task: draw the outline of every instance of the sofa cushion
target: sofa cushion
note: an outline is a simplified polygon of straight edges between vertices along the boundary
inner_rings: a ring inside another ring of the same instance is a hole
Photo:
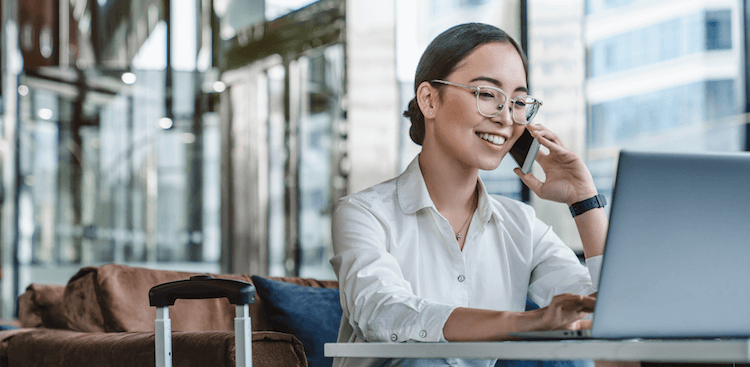
[[[324,344],[336,341],[342,313],[340,304],[338,288],[325,288],[309,285],[319,285],[331,287],[336,286],[336,282],[323,283],[312,280],[301,280],[297,282],[307,286],[255,276],[251,277],[258,291],[265,299],[264,307],[274,330],[292,334],[300,340],[304,346],[309,366],[314,367],[332,366],[332,358],[324,358]]]
[[[196,273],[149,269],[110,264],[105,266],[84,268],[71,278],[65,288],[63,299],[65,307],[63,311],[67,320],[68,330],[80,331],[116,332],[121,331],[154,331],[155,308],[149,305],[148,292],[151,287],[162,283],[188,278]],[[224,298],[201,300],[177,300],[174,306],[170,306],[170,317],[173,331],[233,330],[234,325],[235,308]],[[256,296],[256,303],[250,305],[250,314],[253,330],[268,330],[269,326],[261,304],[261,297]],[[251,282],[249,275],[241,275],[211,274],[215,277],[241,280]]]
[[[153,366],[155,362],[154,332],[102,333],[86,333],[38,328],[36,329],[22,329],[3,337],[0,346],[0,363],[5,366],[23,366],[27,367],[42,366],[82,367],[89,366]],[[173,366],[235,366],[234,334],[230,331],[209,331],[207,332],[176,332],[172,333]],[[291,335],[273,332],[252,332],[252,352],[253,366],[258,367],[264,366],[273,367],[281,366],[306,367],[303,349],[299,341]]]

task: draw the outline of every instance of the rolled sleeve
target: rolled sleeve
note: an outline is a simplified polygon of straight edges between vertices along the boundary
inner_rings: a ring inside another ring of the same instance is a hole
[[[455,307],[451,306],[420,301],[417,310],[406,306],[393,305],[393,307],[386,307],[379,311],[374,323],[370,325],[370,329],[368,333],[368,341],[395,342],[415,341],[428,342],[446,342],[443,333],[443,327],[448,318]]]
[[[330,261],[338,278],[343,315],[342,322],[346,321],[356,336],[363,340],[373,342],[393,342],[416,341],[434,342],[445,341],[442,330],[445,323],[455,307],[427,301],[414,295],[410,282],[405,280],[398,262],[387,250],[391,240],[385,216],[380,215],[377,209],[364,202],[359,202],[350,198],[339,202],[333,212],[333,243],[335,255]]]
[[[591,258],[590,264],[593,268],[582,265],[573,251],[563,243],[561,239],[554,233],[550,227],[538,220],[535,226],[535,236],[537,240],[533,252],[534,262],[528,292],[529,297],[535,302],[543,307],[549,304],[554,296],[563,293],[570,293],[584,295],[588,295],[596,291],[591,274],[596,273],[598,279],[598,270],[601,263],[600,259]]]
[[[603,254],[598,256],[594,256],[586,259],[586,265],[588,269],[591,279],[593,287],[595,288],[594,291],[598,290],[599,281],[600,277],[602,264],[603,260]]]

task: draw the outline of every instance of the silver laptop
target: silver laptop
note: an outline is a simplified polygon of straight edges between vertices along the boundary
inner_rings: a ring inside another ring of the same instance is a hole
[[[513,333],[517,337],[528,339],[578,338],[630,339],[636,338],[750,338],[750,153],[722,154],[686,154],[636,153],[623,151],[620,155],[612,202],[609,227],[592,330]]]

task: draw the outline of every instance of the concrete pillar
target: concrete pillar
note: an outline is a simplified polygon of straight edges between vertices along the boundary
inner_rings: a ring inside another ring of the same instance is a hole
[[[372,1],[364,0],[349,0],[346,7],[347,85],[348,155],[351,165],[349,180],[349,193],[356,192],[378,183],[394,177],[398,172],[398,117],[399,113],[398,88],[396,76],[395,15],[395,0]]]

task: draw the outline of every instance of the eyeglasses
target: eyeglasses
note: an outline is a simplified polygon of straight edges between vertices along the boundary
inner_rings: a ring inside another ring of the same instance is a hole
[[[486,86],[474,86],[459,84],[441,80],[432,80],[431,82],[467,88],[473,90],[477,98],[476,101],[478,111],[482,116],[489,117],[494,117],[500,114],[507,102],[511,102],[510,109],[512,118],[515,123],[524,125],[529,123],[537,113],[542,104],[542,101],[527,95],[523,95],[509,100],[505,92],[498,88]]]

